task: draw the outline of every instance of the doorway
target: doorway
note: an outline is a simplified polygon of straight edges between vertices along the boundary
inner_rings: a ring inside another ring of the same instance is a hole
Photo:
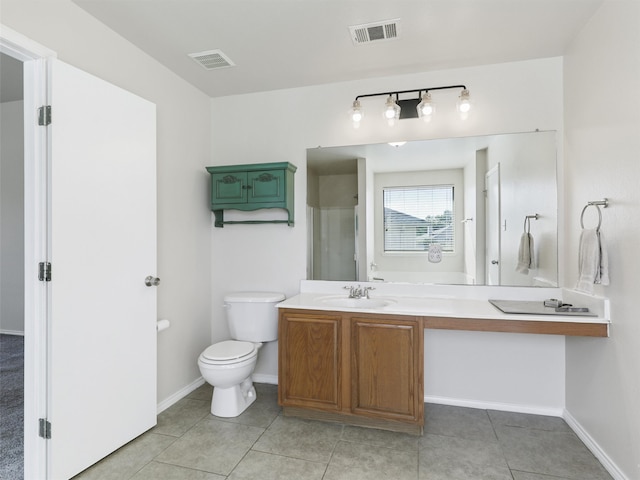
[[[154,104],[56,59],[54,53],[4,26],[0,38],[0,52],[23,62],[24,84],[24,303],[24,478],[70,478],[156,424],[156,290],[145,285],[145,276],[156,275],[156,117]],[[44,113],[54,98],[54,121],[49,124]],[[54,270],[41,268],[53,262]],[[118,195],[113,196],[113,186],[118,185]]]
[[[24,299],[24,118],[23,62],[0,52],[0,161],[0,384],[2,388],[2,400],[0,404],[0,449],[3,453],[0,459],[0,478],[22,478],[24,474],[24,346],[25,338]]]

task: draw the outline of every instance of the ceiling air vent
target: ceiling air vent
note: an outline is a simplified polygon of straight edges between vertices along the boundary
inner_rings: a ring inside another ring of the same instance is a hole
[[[392,20],[387,20],[366,24],[351,26],[349,28],[351,35],[352,41],[357,45],[380,41],[395,39],[399,37],[399,23],[400,19],[394,19]]]
[[[206,70],[211,70],[235,66],[235,63],[230,60],[226,55],[219,50],[212,50],[203,52],[188,54],[192,58]]]

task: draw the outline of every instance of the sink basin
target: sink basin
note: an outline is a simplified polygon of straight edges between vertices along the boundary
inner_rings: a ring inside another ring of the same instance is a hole
[[[381,308],[396,302],[390,299],[376,298],[359,298],[337,297],[327,297],[320,300],[323,304],[328,306],[352,308],[357,308],[370,309]]]

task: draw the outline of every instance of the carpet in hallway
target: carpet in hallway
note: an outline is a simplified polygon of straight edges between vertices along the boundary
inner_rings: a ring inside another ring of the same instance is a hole
[[[23,466],[24,444],[23,440],[24,404],[24,336],[0,334],[0,479],[23,479]]]

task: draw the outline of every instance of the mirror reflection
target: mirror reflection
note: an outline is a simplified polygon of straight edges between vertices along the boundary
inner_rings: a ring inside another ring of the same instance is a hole
[[[548,131],[408,142],[401,145],[379,144],[307,149],[308,279],[319,280],[367,281],[446,284],[534,286],[558,286],[557,229],[556,133]]]

